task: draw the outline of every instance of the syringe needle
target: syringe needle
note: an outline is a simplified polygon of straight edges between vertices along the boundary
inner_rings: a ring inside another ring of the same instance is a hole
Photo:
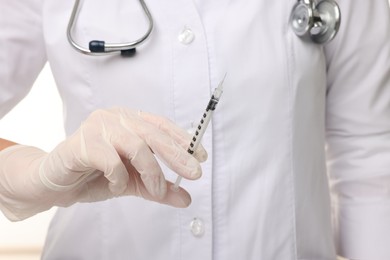
[[[187,153],[193,154],[196,150],[199,145],[202,138],[209,123],[211,119],[212,114],[216,107],[223,92],[223,84],[227,74],[226,72],[223,78],[216,89],[214,91],[211,98],[210,99],[206,109],[198,125],[189,147],[187,151],[189,152]],[[179,187],[182,177],[178,176],[176,180],[174,185],[172,186],[172,190],[177,191]]]
[[[218,86],[215,90],[213,94],[214,97],[219,100],[219,99],[223,92],[223,84],[227,75],[227,74],[226,72],[223,78],[220,82]]]

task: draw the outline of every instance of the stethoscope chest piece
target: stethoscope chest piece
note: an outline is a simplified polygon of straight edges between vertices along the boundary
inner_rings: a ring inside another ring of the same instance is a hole
[[[324,44],[332,40],[336,35],[339,29],[341,20],[340,10],[338,4],[333,0],[323,0],[316,4],[311,0],[299,0],[294,6],[290,16],[290,23],[295,34],[305,39],[318,44]]]

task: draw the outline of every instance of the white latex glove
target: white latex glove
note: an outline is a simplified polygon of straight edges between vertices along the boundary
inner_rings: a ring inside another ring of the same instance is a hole
[[[21,220],[48,209],[54,206],[68,206],[78,202],[91,202],[109,199],[117,196],[134,195],[176,207],[187,207],[191,201],[190,195],[184,190],[174,191],[167,187],[174,184],[166,181],[155,155],[172,170],[187,179],[198,179],[201,175],[201,168],[199,162],[207,159],[207,153],[201,146],[195,153],[195,158],[187,152],[187,147],[190,142],[190,135],[165,118],[142,112],[124,109],[94,111],[75,133],[55,148],[52,152],[48,153],[34,147],[19,145],[12,146],[0,152],[0,208],[7,217],[12,220]]]

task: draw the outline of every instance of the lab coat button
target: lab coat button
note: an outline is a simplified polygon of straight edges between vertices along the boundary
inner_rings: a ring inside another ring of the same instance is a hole
[[[190,225],[192,234],[196,237],[202,237],[205,232],[205,227],[204,223],[201,219],[197,218],[195,218],[191,221]]]
[[[192,30],[188,28],[184,28],[182,32],[179,34],[178,39],[182,44],[189,44],[194,40],[195,36],[195,35]]]

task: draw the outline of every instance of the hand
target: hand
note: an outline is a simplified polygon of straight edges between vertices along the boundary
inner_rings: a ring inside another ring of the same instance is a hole
[[[75,133],[55,148],[52,152],[48,153],[33,147],[17,145],[6,149],[0,153],[0,207],[8,218],[15,220],[23,219],[54,206],[68,206],[78,202],[91,202],[109,199],[117,196],[134,195],[177,207],[187,207],[191,201],[190,195],[183,189],[175,192],[168,188],[172,183],[166,181],[155,156],[161,161],[178,174],[188,179],[198,179],[201,175],[201,168],[199,162],[206,160],[208,153],[201,147],[195,152],[194,157],[187,153],[187,147],[190,142],[190,135],[165,118],[142,112],[124,109],[112,109],[94,111]]]

